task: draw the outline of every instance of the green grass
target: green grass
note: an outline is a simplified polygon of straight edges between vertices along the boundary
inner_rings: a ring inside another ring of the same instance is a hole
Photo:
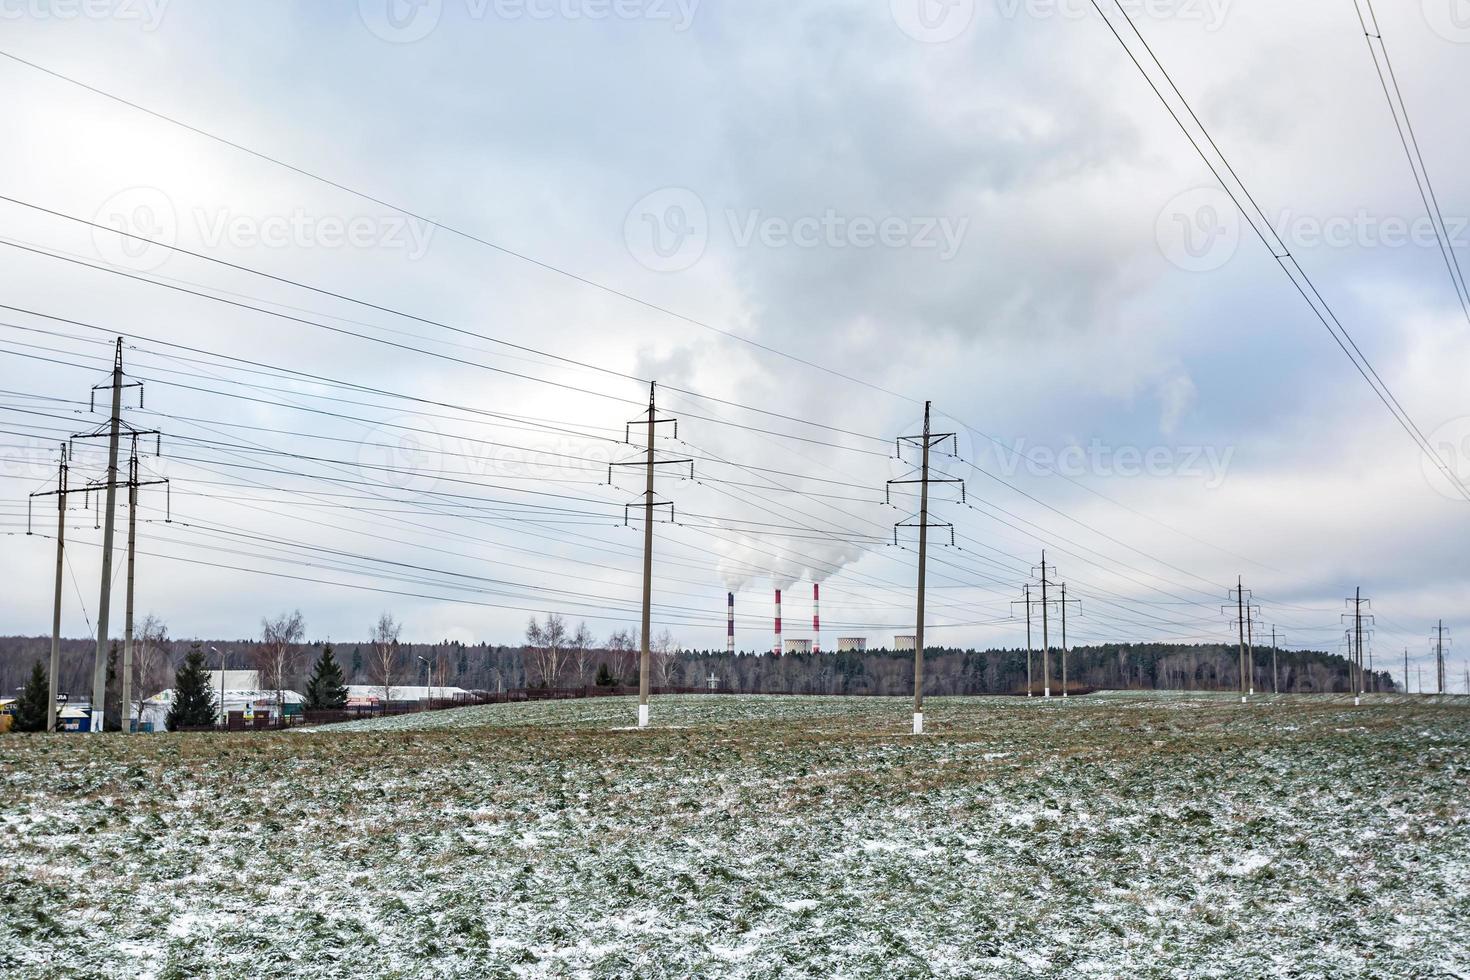
[[[1333,699],[1282,697],[1240,706],[1228,697],[1111,695],[1053,703],[1021,699],[933,699],[927,709],[928,736],[912,738],[906,699],[710,697],[658,698],[651,731],[628,731],[635,705],[624,699],[489,706],[272,735],[0,737],[0,971],[7,976],[660,976],[1413,977],[1470,975],[1470,704],[1374,698],[1360,709]]]

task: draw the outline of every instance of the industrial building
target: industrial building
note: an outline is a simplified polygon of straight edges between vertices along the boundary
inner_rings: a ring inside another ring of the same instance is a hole
[[[837,641],[837,648],[838,652],[862,652],[867,650],[867,639],[864,637],[839,637]]]
[[[893,649],[897,651],[913,651],[915,648],[916,640],[914,635],[896,635],[894,638],[894,645]]]
[[[813,652],[813,641],[809,639],[786,639],[784,642],[784,652],[787,654],[808,654]]]

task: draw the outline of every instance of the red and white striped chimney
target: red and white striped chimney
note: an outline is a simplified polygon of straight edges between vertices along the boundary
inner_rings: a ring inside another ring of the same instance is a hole
[[[820,625],[819,602],[819,583],[813,583],[813,649],[814,653],[820,653]]]
[[[734,608],[734,596],[733,592],[728,592],[727,619],[727,653],[732,655],[735,651],[735,631]]]
[[[782,627],[781,604],[781,589],[775,589],[775,635],[774,654],[779,657],[782,652]]]

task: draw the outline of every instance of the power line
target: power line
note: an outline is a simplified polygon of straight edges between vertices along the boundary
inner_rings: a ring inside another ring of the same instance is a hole
[[[1153,91],[1250,226],[1312,309],[1314,314],[1398,423],[1447,478],[1461,496],[1470,502],[1470,489],[1446,463],[1383,381],[1284,241],[1279,236],[1249,190],[1151,48],[1120,1],[1113,0],[1114,5],[1218,158],[1219,166],[1208,155],[1113,22],[1103,11],[1098,0],[1089,0],[1093,7]],[[1228,173],[1235,186],[1225,179],[1221,166]],[[1241,200],[1242,196],[1251,204],[1249,211]]]
[[[1439,247],[1459,303],[1466,318],[1470,323],[1470,295],[1460,263],[1417,139],[1371,0],[1362,0],[1367,12],[1354,0],[1355,9],[1383,91],[1393,117],[1399,140],[1406,154],[1419,194],[1434,227]]]

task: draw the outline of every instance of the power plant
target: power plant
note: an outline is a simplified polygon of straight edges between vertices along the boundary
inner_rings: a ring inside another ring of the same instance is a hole
[[[864,637],[839,637],[837,641],[837,650],[839,653],[844,652],[862,652],[867,650],[867,639]]]

